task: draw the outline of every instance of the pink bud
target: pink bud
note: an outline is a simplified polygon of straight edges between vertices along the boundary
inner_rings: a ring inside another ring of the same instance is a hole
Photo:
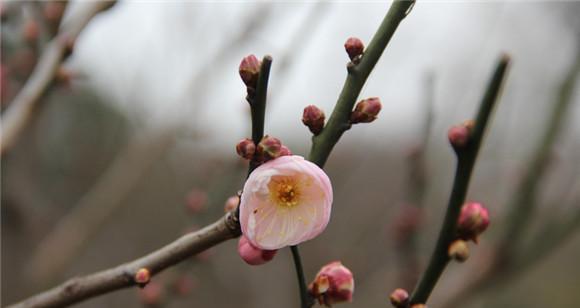
[[[145,286],[150,281],[151,275],[150,271],[146,268],[140,268],[136,273],[134,276],[134,279],[137,284],[141,286]]]
[[[195,189],[195,188],[191,190],[186,199],[186,207],[188,211],[192,214],[194,214],[202,211],[205,209],[207,201],[207,193],[201,190]]]
[[[490,223],[488,210],[479,203],[473,202],[469,202],[464,204],[461,210],[458,221],[457,229],[459,237],[464,240],[472,240],[477,243],[479,235],[485,231]]]
[[[142,303],[146,305],[152,305],[150,306],[156,305],[160,303],[163,295],[163,290],[162,286],[158,283],[153,281],[146,286],[142,289],[139,290],[139,297]]]
[[[399,288],[395,289],[390,295],[390,300],[393,306],[397,308],[403,308],[407,306],[409,299],[409,295],[407,291],[403,289]]]
[[[334,261],[322,267],[309,287],[310,293],[318,300],[321,305],[331,306],[333,304],[352,300],[354,289],[354,281],[352,273],[349,269],[342,265],[341,261]]]
[[[283,145],[282,144],[280,151],[280,155],[278,156],[289,156],[293,155],[290,149],[287,147]]]
[[[345,42],[344,46],[347,53],[352,62],[353,61],[359,56],[363,54],[364,46],[363,42],[359,39],[355,37],[351,37]]]
[[[257,59],[255,55],[250,55],[244,58],[243,58],[240,64],[239,69],[239,73],[245,85],[250,88],[255,88],[257,84],[259,74],[261,65],[260,61]]]
[[[350,119],[352,124],[361,123],[368,123],[374,121],[379,113],[382,107],[380,101],[378,97],[372,97],[358,102],[354,110],[351,114],[351,118]]]
[[[252,159],[255,153],[256,149],[256,147],[254,143],[251,139],[245,138],[240,141],[236,146],[236,150],[237,152],[242,158],[250,160]]]
[[[224,206],[224,210],[226,213],[229,212],[234,211],[237,207],[239,203],[239,199],[240,200],[238,196],[232,196],[227,199],[225,204]]]
[[[238,245],[238,252],[241,257],[247,264],[252,265],[259,265],[264,264],[268,262],[273,259],[277,251],[278,250],[263,250],[256,247],[252,245],[246,237],[243,234],[240,238]]]
[[[261,157],[263,161],[268,161],[267,160],[279,157],[281,152],[281,143],[279,139],[265,135],[258,144],[257,149],[257,153]]]
[[[454,147],[452,148],[459,149],[465,147],[465,146],[468,142],[470,137],[470,131],[466,126],[462,125],[452,126],[448,131],[448,137],[450,144]]]
[[[303,113],[302,121],[309,129],[314,135],[318,135],[322,130],[324,126],[325,116],[324,112],[318,107],[313,105],[308,105],[310,106],[305,107]]]
[[[449,257],[459,262],[463,262],[467,260],[469,257],[469,249],[467,245],[467,242],[463,240],[455,240],[455,241],[451,243],[448,249],[448,253]]]

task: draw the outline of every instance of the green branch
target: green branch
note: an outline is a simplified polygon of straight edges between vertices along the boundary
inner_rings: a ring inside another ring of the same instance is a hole
[[[457,220],[466,195],[470,179],[473,169],[491,113],[499,95],[507,70],[510,60],[505,54],[501,58],[489,83],[478,112],[473,130],[471,133],[470,140],[465,147],[457,152],[457,164],[453,186],[443,224],[439,234],[435,249],[431,258],[429,264],[411,297],[411,304],[422,303],[426,302],[449,261],[447,250],[450,243],[455,239]]]
[[[395,0],[391,6],[388,12],[371,41],[358,64],[349,63],[348,68],[348,75],[334,109],[326,125],[320,134],[313,137],[313,144],[310,152],[308,156],[309,160],[321,167],[323,167],[334,146],[338,141],[344,132],[350,128],[350,123],[349,119],[354,105],[367,79],[383,52],[401,21],[407,16],[415,1],[409,1]]]

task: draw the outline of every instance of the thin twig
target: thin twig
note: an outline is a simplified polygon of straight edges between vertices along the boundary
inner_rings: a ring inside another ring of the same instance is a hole
[[[299,251],[298,246],[290,246],[297,276],[299,288],[301,303],[301,308],[308,308],[312,307],[313,303],[312,299],[309,295],[306,284],[303,268]]]
[[[442,307],[459,307],[469,298],[475,294],[497,286],[498,282],[520,275],[523,271],[542,259],[555,249],[557,243],[562,242],[578,228],[573,226],[574,218],[567,224],[556,223],[545,225],[539,235],[551,235],[549,243],[538,238],[528,247],[522,247],[516,245],[523,229],[528,223],[536,205],[538,184],[545,172],[545,161],[551,152],[554,143],[565,123],[565,116],[572,102],[572,92],[580,71],[580,54],[578,54],[573,65],[561,85],[554,106],[551,116],[546,125],[546,131],[538,145],[525,177],[520,183],[513,198],[507,207],[512,210],[507,219],[507,228],[497,248],[498,253],[492,265],[475,279],[465,285],[457,292],[448,299]],[[580,211],[573,217],[580,220]],[[518,246],[512,249],[510,245]],[[512,222],[518,226],[511,226]],[[549,249],[543,245],[550,245]]]
[[[510,60],[508,56],[504,55],[499,61],[481,102],[473,130],[468,143],[462,150],[457,151],[457,166],[452,190],[448,204],[444,221],[432,256],[428,266],[415,289],[410,300],[410,304],[425,303],[426,302],[449,261],[449,257],[447,252],[449,245],[455,237],[456,233],[456,225],[461,207],[464,202],[473,169],[491,113],[499,95],[507,70]]]
[[[236,237],[240,234],[239,225],[232,215],[228,213],[216,222],[200,230],[183,236],[168,245],[141,258],[119,266],[83,277],[71,279],[61,285],[32,297],[24,301],[8,307],[10,308],[41,307],[61,307],[77,303],[85,299],[116,290],[135,285],[134,276],[139,269],[146,268],[153,274],[157,273],[217,244]]]
[[[323,167],[334,146],[338,141],[344,132],[350,128],[349,118],[355,103],[367,79],[389,42],[401,21],[407,16],[415,2],[411,1],[395,0],[389,10],[365,51],[359,63],[355,65],[351,63],[348,64],[348,75],[334,109],[326,125],[320,134],[312,138],[313,144],[308,159],[319,166]]]
[[[262,59],[255,95],[252,97],[247,97],[251,107],[252,129],[252,139],[257,146],[264,134],[264,128],[267,93],[269,77],[272,61],[272,57],[268,55]],[[251,160],[249,168],[248,175],[260,164],[257,160]]]
[[[16,142],[18,137],[32,117],[40,102],[42,97],[47,91],[54,80],[57,72],[60,66],[64,60],[70,47],[70,43],[74,41],[95,15],[111,7],[115,2],[111,1],[99,1],[91,3],[92,7],[82,16],[78,16],[78,22],[62,29],[59,33],[46,47],[34,70],[26,83],[22,89],[9,105],[1,119],[2,136],[2,140],[0,144],[0,153],[3,153]]]

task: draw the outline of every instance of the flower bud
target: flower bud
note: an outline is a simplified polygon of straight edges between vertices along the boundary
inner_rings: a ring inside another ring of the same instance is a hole
[[[488,211],[482,204],[474,202],[469,202],[464,204],[459,215],[457,229],[459,237],[464,240],[473,240],[476,244],[478,241],[478,236],[486,230],[490,222],[489,215]]]
[[[135,273],[134,278],[135,282],[141,287],[143,287],[149,283],[151,276],[151,274],[149,270],[145,268],[141,268]]]
[[[409,295],[407,291],[403,289],[399,288],[398,288],[392,292],[390,296],[390,300],[393,306],[397,308],[403,308],[407,306],[409,299]]]
[[[245,138],[240,141],[236,146],[236,150],[238,154],[239,155],[243,158],[248,160],[252,159],[255,153],[256,147],[254,143],[251,139]]]
[[[469,128],[464,125],[459,125],[451,127],[448,131],[448,138],[450,143],[454,149],[460,149],[464,147],[468,142],[470,138],[470,132]]]
[[[352,300],[354,289],[354,281],[352,273],[349,269],[342,265],[340,261],[336,261],[328,264],[321,268],[314,280],[309,286],[310,293],[318,300],[321,305],[331,306],[333,304]]]
[[[246,237],[242,235],[238,243],[238,252],[241,257],[247,264],[252,265],[259,265],[264,264],[268,262],[273,259],[276,254],[277,250],[263,250],[256,247],[252,245]]]
[[[379,113],[382,107],[380,101],[378,97],[370,97],[372,98],[365,99],[357,103],[355,110],[351,114],[350,120],[352,124],[361,123],[368,123],[374,121]]]
[[[226,201],[224,206],[224,210],[226,213],[229,212],[234,211],[237,207],[239,203],[239,196],[230,196]]]
[[[256,57],[255,55],[250,55],[244,58],[243,58],[240,64],[239,69],[239,73],[241,78],[246,86],[250,88],[256,88],[259,74],[261,65],[260,61]]]
[[[287,147],[283,145],[281,145],[280,151],[280,155],[278,156],[289,156],[293,155],[290,149]]]
[[[363,42],[359,39],[355,37],[352,37],[348,38],[344,45],[346,51],[351,61],[355,61],[356,58],[363,54],[364,46]]]
[[[159,283],[155,282],[151,282],[144,288],[139,290],[139,298],[142,303],[146,305],[152,306],[157,305],[161,302],[163,295],[163,288]]]
[[[319,108],[313,105],[308,105],[310,106],[305,107],[303,113],[302,121],[309,129],[314,135],[318,135],[322,130],[324,126],[325,116],[324,112]]]
[[[469,249],[467,245],[467,242],[463,240],[455,240],[455,241],[451,243],[448,249],[448,253],[449,257],[459,262],[463,262],[467,260],[469,257]]]
[[[275,158],[279,157],[281,154],[281,149],[282,145],[279,139],[265,135],[259,143],[257,147],[257,152],[264,161]]]

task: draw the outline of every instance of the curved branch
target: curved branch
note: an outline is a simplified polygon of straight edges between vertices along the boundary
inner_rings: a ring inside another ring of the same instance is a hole
[[[47,91],[54,80],[56,72],[66,57],[70,46],[69,44],[77,38],[81,32],[94,16],[103,11],[111,7],[116,2],[110,1],[99,1],[91,3],[92,7],[83,16],[79,16],[78,22],[67,28],[61,30],[59,34],[47,45],[33,72],[22,89],[9,105],[9,107],[1,118],[1,125],[2,139],[0,145],[0,153],[4,153],[10,146],[12,146],[33,115],[42,97]]]
[[[134,278],[136,272],[142,268],[148,269],[152,275],[157,273],[215,245],[240,235],[239,225],[233,214],[228,213],[216,222],[198,231],[187,234],[162,248],[136,260],[99,272],[80,278],[73,278],[54,288],[34,296],[24,301],[8,307],[9,308],[48,307],[60,307],[70,305],[86,299],[120,289],[136,285]]]

